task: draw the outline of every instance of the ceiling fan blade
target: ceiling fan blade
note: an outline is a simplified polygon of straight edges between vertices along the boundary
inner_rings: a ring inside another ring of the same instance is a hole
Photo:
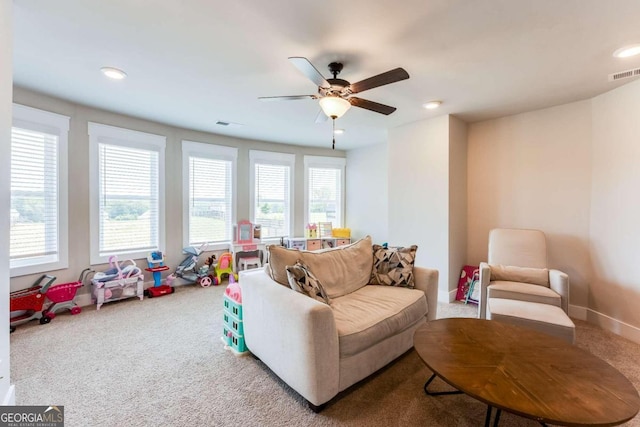
[[[257,98],[262,101],[283,101],[281,100],[287,101],[291,100],[310,99],[317,99],[317,95],[298,95],[294,96],[283,96],[261,97]]]
[[[377,87],[408,79],[410,75],[402,68],[397,68],[387,72],[377,75],[350,85],[351,93],[357,93]]]
[[[327,121],[328,120],[328,116],[326,115],[322,109],[321,109],[316,117],[315,122],[316,123],[323,123]]]
[[[386,115],[388,115],[396,111],[397,108],[386,105],[367,100],[360,98],[355,97],[351,97],[347,99],[351,104],[351,105],[369,110]]]
[[[313,66],[309,60],[303,57],[290,57],[289,60],[295,67],[318,86],[327,88],[331,86],[327,81],[317,69]]]

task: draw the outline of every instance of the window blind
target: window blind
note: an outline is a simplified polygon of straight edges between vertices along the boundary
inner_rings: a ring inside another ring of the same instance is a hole
[[[265,238],[284,237],[289,235],[290,225],[290,167],[286,165],[282,165],[261,163],[254,164],[254,184],[255,192],[254,203],[255,223],[261,225],[261,237]]]
[[[21,261],[40,259],[39,263],[57,261],[59,256],[59,216],[58,169],[58,136],[42,132],[13,127],[11,134],[11,165],[10,264],[13,269]]]
[[[330,168],[308,167],[308,193],[309,197],[308,206],[308,218],[310,223],[327,222],[332,222],[334,227],[338,227],[342,226],[341,209],[342,194],[341,193],[341,169]]]
[[[121,252],[148,251],[158,249],[159,242],[159,153],[155,151],[103,143],[98,143],[99,181],[98,185],[99,209],[99,255],[103,256]]]
[[[189,156],[189,245],[231,241],[232,217],[232,161],[194,156]]]

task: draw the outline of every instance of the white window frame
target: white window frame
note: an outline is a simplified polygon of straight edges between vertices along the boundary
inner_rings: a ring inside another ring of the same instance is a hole
[[[304,224],[309,224],[309,168],[328,168],[341,170],[341,193],[340,208],[339,208],[341,223],[339,224],[334,224],[334,227],[339,228],[344,227],[346,221],[345,214],[346,188],[345,184],[346,158],[319,156],[304,155]]]
[[[218,160],[231,161],[231,169],[231,221],[229,225],[229,233],[231,240],[227,242],[219,242],[208,245],[208,250],[227,250],[233,239],[233,226],[237,221],[237,165],[238,149],[234,147],[224,146],[192,141],[184,140],[182,142],[183,200],[183,247],[189,246],[189,218],[189,197],[190,193],[189,182],[189,157],[194,156]]]
[[[14,277],[68,268],[68,137],[70,117],[14,103],[12,127],[15,127],[37,131],[58,136],[57,151],[57,206],[57,254],[53,255],[21,260],[17,260],[10,269],[10,277]]]
[[[90,264],[94,265],[107,263],[111,254],[100,255],[99,248],[99,235],[100,231],[99,210],[99,144],[103,143],[144,150],[156,151],[158,156],[158,247],[145,251],[119,251],[115,254],[132,259],[138,259],[145,258],[149,255],[149,251],[165,249],[165,159],[166,137],[159,135],[91,122],[88,122],[88,129],[90,145]]]
[[[288,236],[283,237],[293,236],[294,226],[294,209],[295,165],[296,155],[287,153],[261,151],[259,150],[249,150],[250,170],[250,217],[252,222],[255,223],[255,199],[256,195],[255,176],[255,164],[265,164],[289,166],[290,170],[289,177],[289,217]],[[281,240],[277,238],[262,239],[267,242]]]

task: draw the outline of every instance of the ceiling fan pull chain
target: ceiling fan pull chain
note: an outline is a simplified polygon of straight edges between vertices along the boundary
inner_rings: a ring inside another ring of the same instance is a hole
[[[333,125],[333,138],[332,149],[335,149],[335,118],[332,119]]]

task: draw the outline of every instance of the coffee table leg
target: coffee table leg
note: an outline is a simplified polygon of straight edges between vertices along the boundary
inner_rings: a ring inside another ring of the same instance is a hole
[[[487,411],[485,419],[485,427],[489,427],[491,423],[490,424],[492,412],[492,406],[488,405],[487,407]],[[496,412],[493,425],[494,427],[498,427],[501,414],[501,409],[497,409]]]
[[[430,392],[428,389],[429,384],[435,379],[436,375],[435,372],[427,381],[423,387],[426,394],[432,396],[445,395],[458,394],[462,394],[462,392],[458,390],[452,391],[434,392]]]
[[[492,412],[492,407],[489,405],[487,405],[487,411],[485,419],[485,427],[489,427],[490,425],[491,416]]]

